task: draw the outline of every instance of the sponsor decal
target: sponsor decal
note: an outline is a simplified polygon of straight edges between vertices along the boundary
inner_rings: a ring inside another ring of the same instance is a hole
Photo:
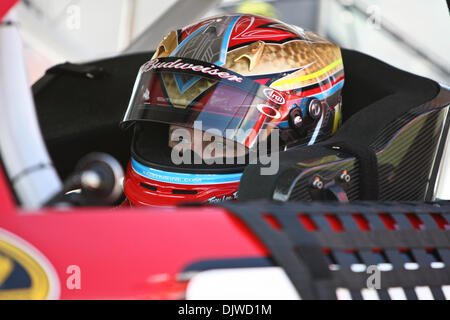
[[[22,239],[5,230],[0,228],[0,300],[30,300],[55,299],[59,298],[60,286],[57,275],[53,267],[43,255],[38,250]]]
[[[266,88],[263,92],[266,97],[271,101],[277,104],[282,105],[285,103],[285,99],[281,93],[275,90],[270,88]]]
[[[271,106],[263,104],[258,104],[257,107],[258,111],[263,114],[270,118],[277,119],[281,118],[281,113],[275,108]]]
[[[181,59],[178,59],[172,62],[162,62],[158,59],[152,59],[143,65],[141,69],[142,73],[157,69],[166,69],[191,70],[195,72],[200,73],[216,76],[222,79],[227,79],[225,80],[241,83],[243,80],[243,78],[236,75],[231,74],[218,68],[214,65],[206,66],[198,64],[199,65],[193,65],[195,64],[185,62]]]

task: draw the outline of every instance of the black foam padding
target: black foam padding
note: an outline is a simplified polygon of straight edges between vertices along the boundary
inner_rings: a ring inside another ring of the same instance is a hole
[[[72,172],[76,164],[84,155],[94,151],[99,152],[106,152],[117,158],[125,168],[129,158],[132,132],[125,132],[119,129],[118,125],[125,113],[140,66],[152,57],[152,52],[111,58],[80,65],[64,64],[51,68],[46,75],[33,85],[33,91],[37,109],[37,113],[44,138],[55,166],[63,179]],[[88,76],[89,72],[93,73],[93,79]]]
[[[431,100],[439,93],[440,87],[435,81],[401,70],[372,57],[355,51],[343,49],[342,53],[346,80],[343,90],[343,125],[330,141],[346,141],[350,139],[361,144],[367,145],[371,143],[379,132],[388,124],[406,112]]]

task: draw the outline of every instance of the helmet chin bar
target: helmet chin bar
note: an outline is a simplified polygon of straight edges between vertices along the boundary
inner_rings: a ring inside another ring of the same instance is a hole
[[[26,68],[24,63],[22,43],[15,22],[15,16],[10,12],[0,26],[0,149],[0,155],[11,183],[22,206],[28,209],[36,208],[41,206],[62,188],[62,184],[49,156],[40,131],[30,87],[27,80]]]

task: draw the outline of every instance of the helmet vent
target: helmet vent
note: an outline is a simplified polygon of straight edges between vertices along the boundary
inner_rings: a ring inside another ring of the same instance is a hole
[[[157,187],[150,185],[149,185],[145,183],[140,183],[140,186],[144,188],[148,189],[152,191],[157,191]]]
[[[181,190],[173,189],[172,192],[174,194],[190,195],[194,195],[198,193],[198,191],[196,190]]]
[[[218,34],[218,31],[216,27],[214,26],[209,26],[205,29],[204,33],[209,33],[215,36],[219,35]]]

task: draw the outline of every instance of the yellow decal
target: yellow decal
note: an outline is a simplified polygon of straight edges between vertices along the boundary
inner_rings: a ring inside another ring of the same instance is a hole
[[[342,64],[342,58],[335,61],[329,65],[322,69],[316,72],[299,77],[286,79],[279,80],[274,82],[271,86],[272,87],[276,87],[285,85],[293,83],[301,82],[305,81],[319,77]]]
[[[11,273],[13,269],[13,263],[10,259],[6,257],[0,256],[0,285],[4,283]]]
[[[342,121],[341,102],[336,106],[335,111],[335,115],[333,124],[332,135],[333,135],[336,133],[340,126]]]

